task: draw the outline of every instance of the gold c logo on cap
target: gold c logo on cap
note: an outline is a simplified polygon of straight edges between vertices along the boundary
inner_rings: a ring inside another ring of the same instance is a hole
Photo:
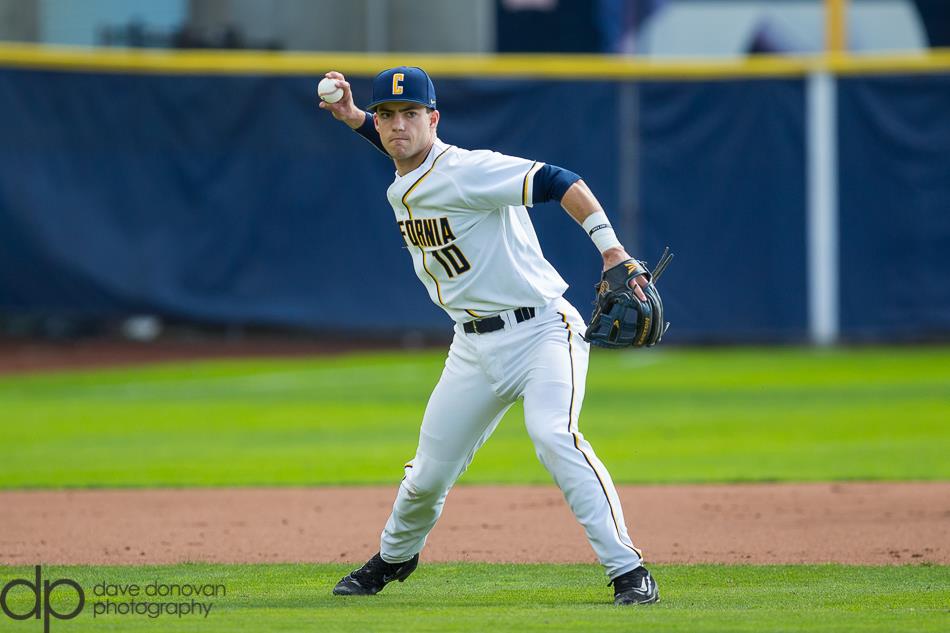
[[[399,95],[403,94],[404,89],[402,83],[404,80],[404,73],[396,73],[393,75],[392,88],[392,95]]]

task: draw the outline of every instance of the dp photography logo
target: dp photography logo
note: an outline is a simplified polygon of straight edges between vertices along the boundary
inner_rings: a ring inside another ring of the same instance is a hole
[[[183,617],[192,616],[207,618],[215,603],[207,599],[225,597],[227,593],[224,584],[163,583],[156,580],[144,583],[120,583],[105,581],[96,583],[92,590],[91,614],[94,619],[103,616],[144,616],[153,619],[163,616]],[[43,619],[43,633],[49,633],[51,620],[70,620],[82,613],[86,606],[86,593],[79,583],[69,578],[44,581],[42,566],[36,565],[32,579],[18,578],[5,583],[0,590],[0,606],[5,616],[14,620]]]
[[[70,579],[42,580],[42,571],[40,566],[35,566],[34,570],[35,574],[33,581],[26,579],[15,579],[6,583],[0,591],[0,608],[6,616],[15,620],[42,619],[44,633],[49,633],[51,618],[66,620],[74,618],[83,610],[85,603],[85,593],[79,584]],[[59,612],[52,607],[51,600],[54,591],[60,587],[67,587],[75,592],[77,604],[73,610],[68,612]],[[25,587],[32,596],[31,608],[25,612],[13,610],[9,603],[11,591],[20,586]]]

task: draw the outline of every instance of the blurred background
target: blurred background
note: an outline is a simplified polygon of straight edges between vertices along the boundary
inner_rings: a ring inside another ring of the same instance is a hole
[[[1,0],[0,5],[0,37],[6,40],[52,44],[178,48],[267,49],[279,50],[504,53],[508,52],[615,53],[646,55],[730,55],[773,52],[784,53],[820,52],[825,46],[825,0],[213,0]],[[906,50],[950,46],[950,4],[943,0],[848,0],[848,49],[854,51]]]
[[[392,177],[392,163],[315,106],[315,84],[326,70],[339,69],[352,79],[358,102],[367,102],[374,72],[401,63],[425,65],[435,80],[442,114],[441,139],[468,148],[487,148],[561,165],[583,175],[614,219],[629,250],[650,262],[669,243],[678,257],[662,281],[671,321],[669,343],[832,343],[947,341],[950,331],[950,52],[950,1],[924,0],[0,0],[0,336],[5,342],[119,339],[157,343],[198,338],[250,340],[262,337],[415,346],[447,340],[451,328],[415,278],[384,195]],[[532,210],[542,248],[572,286],[567,297],[586,313],[600,261],[592,247],[564,213],[551,203]]]

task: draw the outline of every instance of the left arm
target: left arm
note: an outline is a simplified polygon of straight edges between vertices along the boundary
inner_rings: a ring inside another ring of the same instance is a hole
[[[561,205],[570,216],[587,230],[584,222],[596,214],[605,214],[601,216],[606,221],[606,216],[601,205],[584,181],[578,179],[569,187],[560,200]],[[616,244],[602,251],[605,271],[622,262],[631,258],[620,243],[615,240]],[[647,300],[641,288],[649,283],[645,275],[641,275],[635,278],[639,287],[633,288],[635,294],[642,302]],[[590,227],[596,230],[604,225],[599,223],[597,227]],[[608,223],[606,228],[610,228]]]
[[[482,150],[466,153],[465,159],[473,170],[480,174],[480,178],[458,183],[463,199],[470,208],[489,210],[512,205],[530,206],[549,201],[559,201],[569,215],[582,225],[603,256],[605,271],[631,258],[616,238],[602,207],[594,195],[577,174],[563,168]],[[647,300],[640,287],[648,284],[645,274],[636,277],[638,286],[632,289],[641,301]]]

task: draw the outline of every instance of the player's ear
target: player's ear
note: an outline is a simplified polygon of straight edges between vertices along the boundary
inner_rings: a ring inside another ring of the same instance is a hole
[[[373,118],[374,126],[377,131],[379,130],[379,119],[378,115],[374,110],[373,114]]]
[[[429,112],[430,128],[436,128],[440,119],[440,114],[438,110],[434,109]]]

